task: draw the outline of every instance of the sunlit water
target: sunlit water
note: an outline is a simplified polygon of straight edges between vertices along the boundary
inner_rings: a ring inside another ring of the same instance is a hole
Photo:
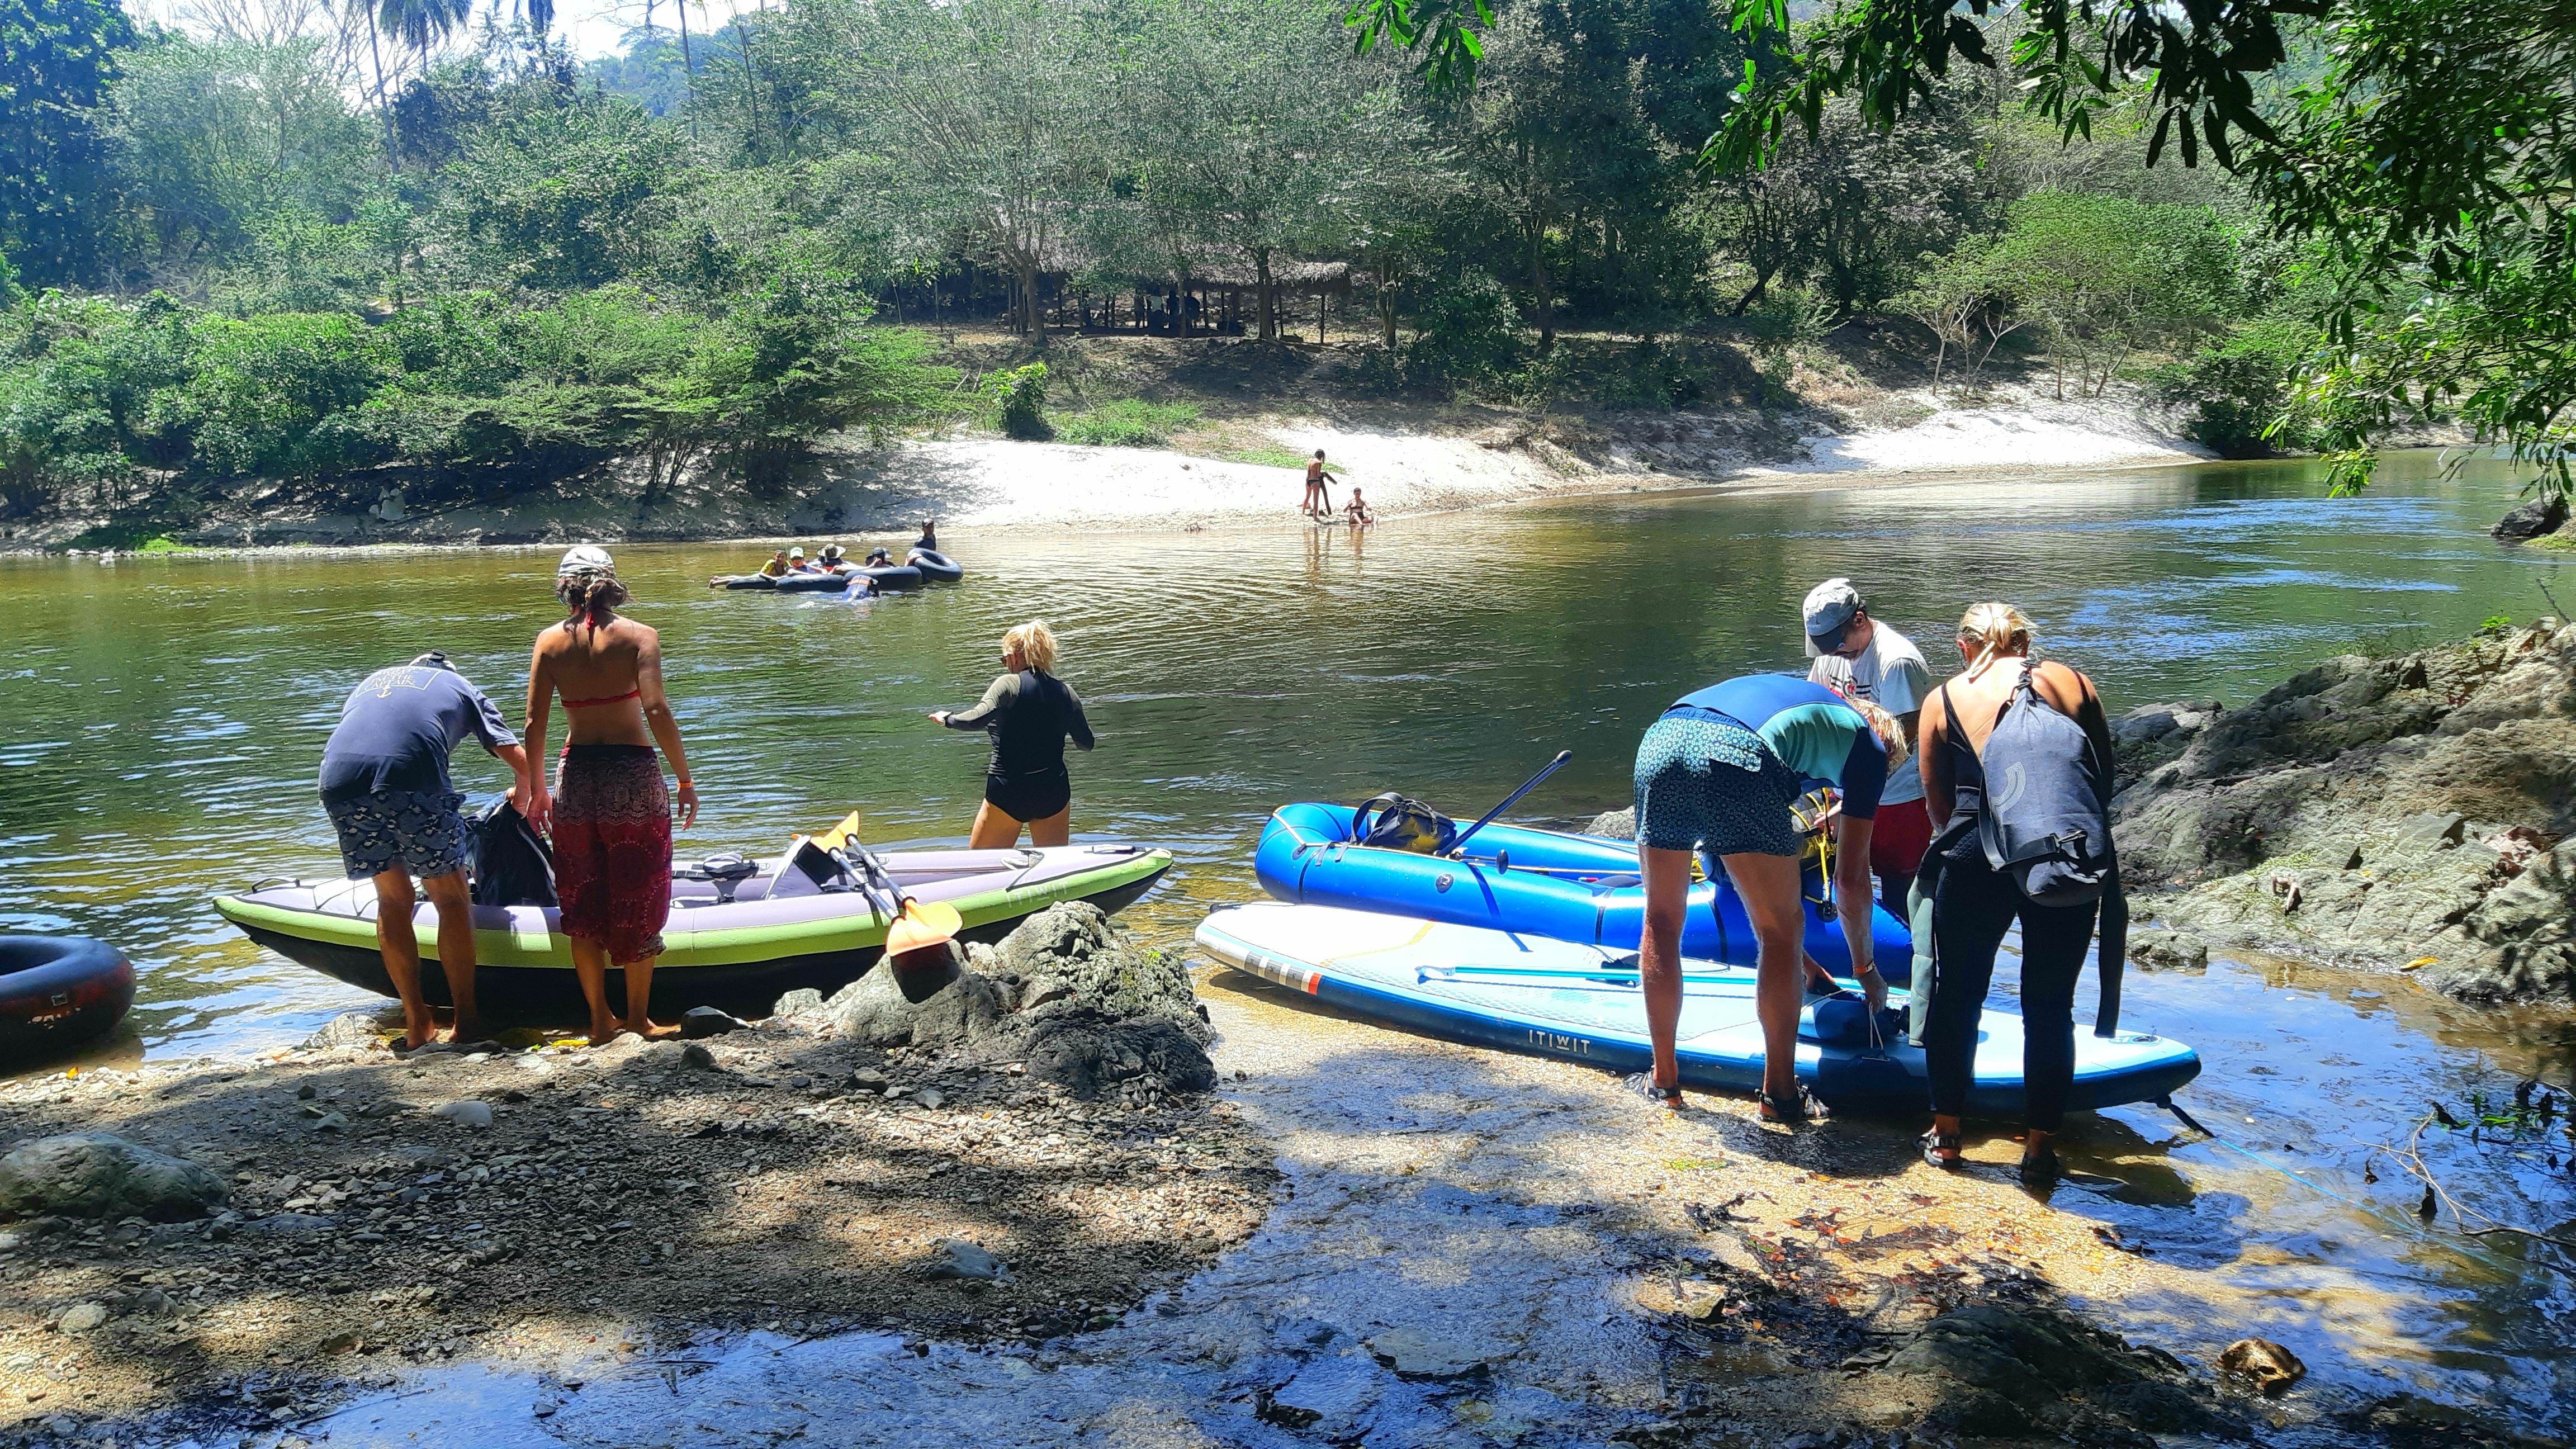
[[[1077,834],[1170,844],[1183,866],[1130,920],[1177,939],[1208,904],[1254,894],[1248,859],[1261,816],[1287,798],[1354,799],[1395,787],[1472,814],[1562,747],[1577,758],[1522,805],[1527,818],[1565,821],[1623,801],[1636,734],[1674,694],[1730,672],[1797,662],[1797,599],[1821,576],[1846,572],[1944,668],[1945,624],[1974,599],[2008,597],[2039,620],[2044,648],[2092,672],[2114,705],[2192,696],[2239,702],[2331,652],[2400,650],[2556,608],[2556,560],[2486,540],[2515,489],[2494,469],[2442,481],[2425,457],[2399,457],[2369,498],[2329,502],[2304,465],[2220,465],[2049,480],[1970,481],[1729,496],[1645,495],[1387,523],[1359,538],[1280,525],[1162,535],[965,531],[943,540],[973,571],[965,585],[864,605],[706,591],[706,575],[744,566],[754,550],[689,545],[619,548],[638,616],[662,629],[671,688],[707,811],[681,850],[763,849],[857,807],[880,843],[959,837],[979,796],[982,743],[922,718],[971,701],[994,670],[1000,631],[1033,615],[1055,625],[1102,742],[1075,765]],[[126,1053],[180,1054],[287,1043],[364,997],[249,946],[213,917],[205,898],[260,877],[324,872],[335,859],[312,779],[340,698],[369,670],[438,647],[515,712],[528,638],[551,617],[552,550],[458,554],[0,563],[0,930],[82,931],[123,945],[144,973]],[[2576,1033],[2565,1021],[2442,1004],[2392,978],[2216,962],[2206,975],[2132,979],[2129,1019],[2194,1041],[2209,1065],[2185,1105],[2263,1160],[2189,1138],[2151,1109],[2108,1114],[2081,1131],[2089,1164],[2132,1186],[2056,1199],[2223,1283],[2244,1323],[2306,1355],[2323,1384],[2356,1394],[2403,1387],[2508,1413],[2535,1430],[2576,1432],[2570,1284],[2508,1238],[2474,1243],[2413,1227],[2411,1183],[2361,1180],[2372,1147],[2403,1140],[2428,1101],[2572,1076]],[[2448,1185],[2509,1223],[2570,1233],[2565,1135],[2436,1148]],[[2209,1332],[2198,1303],[2106,1304],[2139,1331]],[[1362,1053],[1375,1029],[1316,1017],[1304,1027]],[[503,772],[469,753],[459,782],[488,795]]]

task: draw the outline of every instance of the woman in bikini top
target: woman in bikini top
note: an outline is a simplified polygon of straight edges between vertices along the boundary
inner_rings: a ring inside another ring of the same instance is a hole
[[[658,635],[654,629],[618,614],[605,601],[540,633],[532,651],[527,706],[527,740],[531,760],[540,760],[553,699],[560,693],[566,710],[566,745],[660,746],[676,784],[676,812],[683,829],[694,823],[699,802],[679,732],[664,693]],[[542,831],[552,806],[541,775],[531,820]]]

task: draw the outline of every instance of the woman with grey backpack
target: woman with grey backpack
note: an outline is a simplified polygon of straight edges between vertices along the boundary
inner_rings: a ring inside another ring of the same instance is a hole
[[[1921,1145],[1927,1162],[1949,1170],[1961,1166],[1960,1119],[1972,1080],[1979,1019],[2003,937],[2017,919],[2021,926],[2027,1132],[2021,1169],[2026,1178],[2054,1178],[2060,1166],[2048,1139],[2059,1130],[2074,1079],[2074,993],[2099,921],[2103,935],[2104,1005],[2095,1030],[2116,1031],[2119,955],[2128,923],[2108,823],[2113,764],[2107,718],[2092,681],[2069,666],[2032,658],[2031,621],[2011,605],[1989,602],[1968,609],[1956,637],[1966,668],[1925,702],[1917,735],[1927,811],[1935,834],[1916,887],[1931,903],[1931,994],[1924,1040],[1935,1118]]]

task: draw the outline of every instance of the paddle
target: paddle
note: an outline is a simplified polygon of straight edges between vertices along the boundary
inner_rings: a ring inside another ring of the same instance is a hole
[[[1572,753],[1570,749],[1560,751],[1550,762],[1456,837],[1451,848],[1451,858],[1464,858],[1465,846],[1471,838],[1571,759]]]
[[[858,839],[859,814],[854,810],[838,825],[816,840],[826,851],[839,851],[861,868],[861,891],[891,919],[884,951],[900,971],[906,968],[902,958],[913,952],[951,941],[963,922],[954,907],[942,902],[921,903],[902,888],[881,859]],[[884,891],[885,901],[880,905],[877,890]]]

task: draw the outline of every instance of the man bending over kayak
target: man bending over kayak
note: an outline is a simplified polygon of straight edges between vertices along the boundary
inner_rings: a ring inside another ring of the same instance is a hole
[[[487,698],[434,652],[369,676],[344,702],[342,716],[325,747],[319,781],[321,798],[335,828],[348,879],[373,879],[377,905],[377,935],[385,968],[404,1009],[406,1048],[417,1049],[434,1038],[434,1022],[420,990],[414,877],[436,909],[438,953],[455,1011],[449,1041],[477,1041],[482,1033],[475,997],[476,958],[465,866],[467,826],[449,776],[449,755],[469,732],[513,769],[512,806],[529,815],[536,783],[522,745]]]

